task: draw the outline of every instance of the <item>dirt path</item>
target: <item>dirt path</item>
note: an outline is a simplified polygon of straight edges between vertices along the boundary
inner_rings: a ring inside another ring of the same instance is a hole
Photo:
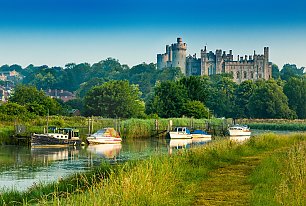
[[[251,185],[247,181],[247,177],[251,172],[260,162],[260,156],[256,157],[244,157],[239,163],[220,168],[216,170],[211,173],[211,177],[202,184],[200,191],[197,195],[195,205],[250,205],[250,197]]]

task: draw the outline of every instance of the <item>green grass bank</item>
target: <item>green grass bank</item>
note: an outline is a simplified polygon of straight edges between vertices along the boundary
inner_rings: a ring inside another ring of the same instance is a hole
[[[18,120],[12,121],[0,121],[0,143],[5,144],[14,144],[14,141],[10,137],[14,135],[25,136],[29,136],[33,133],[43,133],[48,125],[51,126],[55,126],[59,128],[68,127],[74,127],[79,129],[81,138],[85,140],[88,134],[96,131],[102,128],[109,127],[113,127],[118,130],[123,138],[147,138],[155,136],[162,136],[166,134],[166,131],[176,126],[187,126],[191,128],[199,128],[209,130],[217,134],[221,134],[226,129],[227,125],[226,120],[216,118],[207,120],[207,119],[180,118],[164,119],[128,119],[124,120],[120,119],[112,119],[96,117],[87,118],[83,117],[50,116],[49,118],[37,117],[36,119],[25,121]],[[171,120],[172,124],[169,124]]]
[[[12,192],[1,192],[0,199],[0,205],[31,205],[37,203],[41,205],[196,205],[207,198],[203,192],[206,188],[220,189],[222,196],[229,195],[228,191],[223,191],[224,185],[228,185],[235,180],[228,178],[222,179],[222,184],[211,185],[213,179],[221,170],[229,170],[236,171],[237,167],[244,166],[247,158],[248,164],[253,165],[251,170],[247,170],[244,183],[235,185],[235,189],[246,188],[244,198],[240,198],[238,203],[233,195],[231,205],[239,205],[245,203],[249,205],[281,205],[290,202],[295,203],[289,205],[301,205],[301,198],[306,196],[305,177],[306,134],[298,134],[283,135],[267,134],[252,138],[243,144],[227,140],[216,141],[206,146],[185,150],[181,150],[171,155],[157,155],[141,161],[132,161],[113,166],[103,164],[100,169],[91,173],[82,174],[51,184],[34,187],[25,193]],[[287,196],[283,194],[290,192]],[[269,199],[273,200],[268,204]]]

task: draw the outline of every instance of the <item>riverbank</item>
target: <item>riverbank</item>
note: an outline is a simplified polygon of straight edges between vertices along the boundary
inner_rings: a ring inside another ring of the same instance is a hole
[[[305,196],[305,189],[294,182],[305,183],[305,176],[301,176],[305,170],[305,148],[306,134],[279,135],[271,134],[265,134],[257,137],[253,137],[244,144],[226,140],[214,142],[206,146],[185,150],[181,150],[171,155],[158,155],[142,161],[132,161],[122,164],[113,166],[109,165],[103,165],[100,171],[76,176],[66,180],[60,180],[56,183],[45,186],[35,186],[25,193],[11,192],[1,192],[0,204],[15,205],[19,202],[25,205],[37,202],[42,205],[46,204],[63,205],[190,205],[198,203],[210,197],[203,194],[203,188],[230,188],[223,186],[233,182],[234,177],[222,179],[219,175],[222,169],[231,171],[235,174],[242,171],[246,168],[242,182],[237,182],[236,188],[242,189],[245,193],[245,201],[257,205],[270,198],[278,203],[289,201],[296,202],[303,201],[297,199],[300,195]],[[270,161],[274,156],[279,158],[278,162],[286,162],[275,167],[275,161]],[[264,188],[275,188],[273,192],[260,190]],[[223,184],[211,184],[214,178]],[[290,197],[280,195],[290,190]],[[220,196],[230,194],[220,190]],[[287,174],[296,174],[293,179]],[[224,204],[231,203],[227,200],[222,200]],[[234,205],[239,203],[232,199]],[[281,177],[275,174],[283,175]]]
[[[186,126],[190,128],[206,130],[215,135],[224,135],[227,129],[227,121],[224,119],[215,118],[211,119],[178,118],[164,119],[128,119],[124,120],[120,119],[112,119],[97,117],[86,118],[84,117],[74,117],[50,116],[47,124],[47,118],[41,117],[37,117],[37,119],[24,122],[16,120],[17,121],[0,121],[0,144],[16,144],[17,140],[10,137],[29,137],[33,133],[45,133],[47,125],[60,128],[68,127],[73,128],[78,128],[80,132],[80,136],[83,141],[85,141],[88,134],[92,133],[102,128],[108,127],[112,127],[119,131],[123,138],[132,139],[141,138],[160,137],[164,137],[169,130],[176,126]]]

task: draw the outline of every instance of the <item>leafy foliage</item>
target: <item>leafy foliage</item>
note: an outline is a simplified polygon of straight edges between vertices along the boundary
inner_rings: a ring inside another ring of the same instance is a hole
[[[288,98],[289,100],[289,106],[292,110],[296,111],[297,116],[301,119],[305,119],[306,117],[306,77],[297,78],[292,76],[284,86],[284,92]]]
[[[108,117],[114,118],[119,117],[126,118],[144,116],[144,103],[141,101],[139,88],[135,85],[130,85],[128,81],[116,80],[111,81],[107,82],[100,86],[97,86],[90,90],[85,97],[85,111],[86,115],[90,115]]]
[[[291,110],[288,105],[288,99],[283,92],[281,87],[273,80],[267,81],[259,81],[256,88],[254,92],[250,98],[248,106],[252,117],[257,118],[295,118],[296,116],[295,112]]]
[[[26,107],[29,111],[39,115],[47,115],[48,111],[50,115],[57,114],[61,111],[61,108],[58,102],[51,98],[45,95],[46,94],[42,91],[38,91],[34,86],[18,85],[15,88],[13,95],[10,97],[9,101]]]

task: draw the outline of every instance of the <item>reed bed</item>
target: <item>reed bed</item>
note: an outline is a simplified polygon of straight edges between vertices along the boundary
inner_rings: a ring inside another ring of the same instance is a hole
[[[306,123],[282,123],[284,124],[276,123],[250,123],[249,126],[253,129],[270,130],[277,130],[300,131],[306,131]]]

